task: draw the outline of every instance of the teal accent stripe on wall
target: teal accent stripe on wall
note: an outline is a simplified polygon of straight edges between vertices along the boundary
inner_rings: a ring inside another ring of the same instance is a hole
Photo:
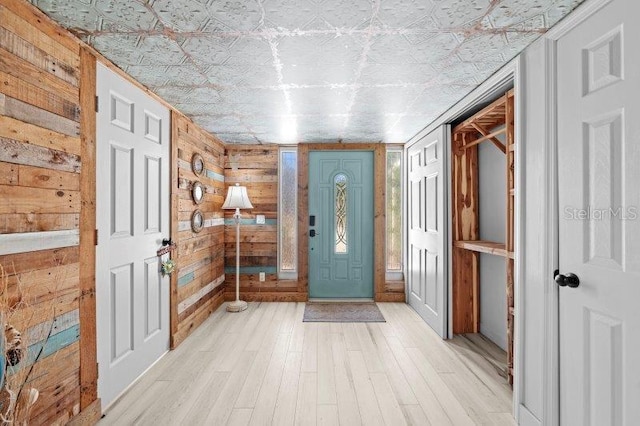
[[[80,334],[79,325],[75,325],[56,334],[50,336],[46,339],[37,343],[30,345],[28,348],[26,356],[19,364],[7,368],[8,374],[14,374],[21,369],[29,366],[37,361],[45,358],[76,342],[79,338]]]
[[[267,274],[273,274],[277,273],[277,267],[269,266],[260,266],[244,267],[240,266],[240,274],[257,274],[261,272],[265,272]],[[235,274],[236,270],[235,266],[226,266],[225,269],[225,274]]]
[[[257,225],[255,219],[241,219],[240,222],[241,225]],[[277,219],[265,219],[265,224],[263,225],[277,225]],[[235,219],[231,219],[227,218],[225,220],[225,225],[235,225]]]
[[[226,181],[223,175],[207,169],[206,172],[207,177],[222,182]]]
[[[190,272],[190,273],[178,278],[178,287],[181,287],[189,283],[195,279],[195,274],[194,272]]]

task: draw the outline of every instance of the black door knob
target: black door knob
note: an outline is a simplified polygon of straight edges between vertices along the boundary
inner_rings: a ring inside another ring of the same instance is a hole
[[[555,275],[554,279],[559,286],[563,287],[567,286],[571,288],[577,288],[580,283],[579,277],[573,273],[569,273],[565,275],[559,273]]]

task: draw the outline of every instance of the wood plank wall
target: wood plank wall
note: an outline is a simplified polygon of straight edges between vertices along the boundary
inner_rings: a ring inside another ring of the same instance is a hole
[[[367,150],[375,151],[375,226],[377,231],[375,237],[375,300],[401,302],[405,300],[403,281],[385,281],[384,270],[385,187],[386,146],[378,144],[302,144],[298,146],[299,228],[299,280],[279,280],[277,276],[278,218],[278,147],[261,145],[229,145],[226,150],[225,173],[226,187],[239,183],[246,187],[254,209],[242,212],[240,266],[240,290],[242,299],[248,301],[304,301],[308,299],[307,260],[307,221],[306,217],[308,160],[308,150],[336,149]],[[233,300],[235,296],[235,227],[232,217],[234,211],[226,211],[225,216],[226,300]],[[255,224],[255,216],[259,214],[265,214],[267,222],[264,226]],[[266,282],[259,282],[259,272],[265,270]]]
[[[35,367],[38,378],[32,383],[42,391],[32,414],[32,424],[64,423],[82,410],[90,423],[101,413],[96,398],[95,333],[95,299],[94,265],[83,256],[93,252],[94,239],[91,218],[95,219],[95,188],[85,176],[95,175],[94,125],[88,117],[94,116],[91,89],[95,81],[84,81],[95,66],[95,57],[80,41],[25,1],[0,0],[0,199],[0,263],[7,269],[11,288],[23,283],[22,299],[26,304],[11,318],[12,324],[27,334],[55,317],[64,326],[57,344]],[[255,209],[243,213],[241,257],[242,292],[245,300],[305,301],[307,297],[306,281],[277,280],[277,190],[278,148],[261,146],[224,147],[221,142],[172,109],[172,171],[172,237],[178,246],[175,256],[178,268],[171,278],[171,323],[172,347],[177,346],[226,299],[234,298],[235,273],[225,274],[224,265],[233,271],[235,266],[235,233],[231,211],[223,212],[221,208],[228,185],[238,182],[247,186]],[[189,222],[193,208],[189,188],[195,177],[190,168],[191,156],[196,150],[205,158],[207,173],[198,179],[206,186],[205,202],[199,206],[205,215],[206,227],[198,234],[191,232]],[[376,300],[405,300],[399,285],[378,280],[376,284]],[[266,225],[255,225],[256,214],[265,214]],[[376,220],[384,224],[384,211],[377,208]],[[267,271],[265,283],[258,280],[258,270]],[[94,64],[83,70],[80,63]]]
[[[34,365],[32,385],[40,390],[40,397],[31,414],[31,424],[94,424],[102,413],[97,396],[97,369],[95,347],[95,68],[97,59],[125,77],[129,77],[25,0],[0,0],[0,200],[0,264],[7,270],[10,293],[18,300],[17,283],[22,283],[21,306],[9,321],[33,341],[26,342],[35,345],[44,339],[39,332],[55,318],[56,328],[43,357]],[[224,148],[221,142],[195,125],[154,94],[132,80],[139,87],[172,110],[172,149],[172,237],[178,244],[178,269],[172,279],[171,311],[172,347],[177,346],[223,302],[224,224],[220,209],[223,199]],[[197,149],[205,158],[208,174],[200,178],[207,189],[205,203],[199,206],[207,220],[207,227],[198,235],[193,234],[188,225],[192,208],[187,187],[195,177],[189,169],[190,156]]]
[[[172,168],[172,239],[177,243],[177,251],[173,254],[177,264],[177,272],[172,274],[171,287],[175,302],[171,307],[172,348],[181,342],[207,318],[224,300],[224,244],[225,238],[222,206],[225,194],[224,179],[224,147],[221,141],[202,130],[183,115],[174,111],[172,115]],[[196,207],[202,211],[205,221],[205,226],[198,234],[191,230],[191,216]],[[199,206],[194,203],[191,196],[191,186],[196,181],[200,181],[205,188],[204,200]],[[196,152],[204,158],[205,172],[199,176],[192,172],[191,159]]]
[[[246,301],[306,301],[306,293],[298,292],[298,282],[294,280],[279,280],[277,275],[278,207],[278,154],[279,150],[277,146],[250,145],[227,146],[225,161],[225,196],[228,186],[238,183],[247,187],[248,195],[254,207],[252,210],[242,211],[240,257],[241,298]],[[226,300],[235,300],[236,233],[232,210],[226,210],[225,215],[225,254],[226,276]],[[262,225],[255,224],[255,217],[259,214],[265,215],[266,223]],[[259,282],[259,271],[265,271],[265,282]]]
[[[27,345],[35,345],[47,339],[49,347],[34,366],[32,386],[40,390],[40,396],[31,413],[31,424],[65,423],[81,410],[80,345],[80,236],[82,149],[80,133],[81,117],[80,88],[80,44],[63,30],[37,15],[30,6],[7,0],[0,0],[0,199],[0,263],[8,273],[9,295],[23,303],[8,320],[25,336]],[[60,326],[48,340],[41,331],[48,328],[54,318]],[[28,368],[28,362],[23,362],[22,372]]]

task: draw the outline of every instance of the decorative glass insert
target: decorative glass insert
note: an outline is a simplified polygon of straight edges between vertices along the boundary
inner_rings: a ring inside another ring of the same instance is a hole
[[[335,184],[335,253],[347,253],[347,177],[343,174],[337,174],[334,180]]]
[[[297,271],[298,234],[297,217],[297,151],[293,148],[283,148],[280,152],[279,187],[279,275],[280,279],[295,279]]]
[[[402,271],[402,181],[402,151],[387,151],[386,190],[386,242],[386,270],[397,272]]]

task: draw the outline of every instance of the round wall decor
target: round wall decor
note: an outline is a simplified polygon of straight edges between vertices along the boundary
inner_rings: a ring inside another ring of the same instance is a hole
[[[193,212],[191,219],[191,227],[193,231],[193,232],[198,233],[203,229],[204,225],[204,219],[201,210],[197,209]]]
[[[194,153],[192,157],[191,162],[192,171],[198,176],[202,175],[204,173],[205,167],[203,158],[200,154],[196,153]]]
[[[192,184],[192,197],[193,201],[197,204],[201,204],[203,202],[205,191],[205,189],[201,182],[197,181]]]

